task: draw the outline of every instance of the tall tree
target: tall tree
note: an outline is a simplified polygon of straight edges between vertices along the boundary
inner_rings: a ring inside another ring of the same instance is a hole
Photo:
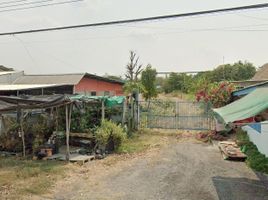
[[[143,88],[138,79],[138,76],[141,74],[142,70],[142,64],[139,64],[139,58],[134,51],[130,51],[130,60],[126,67],[126,71],[125,76],[127,81],[124,86],[124,91],[127,93],[131,93],[136,90],[137,91],[142,91],[143,89]]]
[[[212,71],[212,82],[218,82],[226,80],[229,81],[235,81],[246,80],[250,79],[255,75],[256,71],[256,69],[252,63],[239,61],[233,64],[227,64],[218,66],[217,68]]]
[[[138,63],[139,61],[139,57],[137,57],[136,53],[134,51],[130,51],[130,61],[127,65],[126,67],[127,71],[125,75],[126,79],[132,82],[136,82],[138,81],[138,77],[142,71],[142,65]]]
[[[141,83],[142,83],[144,89],[142,93],[143,93],[143,96],[147,102],[148,99],[150,101],[152,98],[157,97],[156,79],[156,75],[157,75],[156,69],[153,69],[151,65],[149,65],[151,64],[147,65],[146,69],[142,71],[141,79]]]
[[[174,91],[181,91],[187,93],[189,89],[192,81],[192,76],[184,73],[171,73],[165,83],[164,87],[164,91],[167,93]]]

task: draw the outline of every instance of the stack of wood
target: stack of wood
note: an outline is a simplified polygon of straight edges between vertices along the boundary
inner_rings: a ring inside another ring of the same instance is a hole
[[[221,143],[220,141],[218,145],[224,159],[229,160],[234,160],[245,161],[245,160],[247,157],[240,149],[238,145],[234,142],[230,141],[222,141]]]

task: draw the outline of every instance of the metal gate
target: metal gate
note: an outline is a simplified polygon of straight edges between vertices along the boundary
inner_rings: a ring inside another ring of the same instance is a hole
[[[205,103],[189,101],[179,101],[175,102],[173,101],[156,100],[149,102],[139,102],[140,108],[140,126],[148,128],[176,129],[193,130],[212,130],[212,121],[211,108],[209,104]]]

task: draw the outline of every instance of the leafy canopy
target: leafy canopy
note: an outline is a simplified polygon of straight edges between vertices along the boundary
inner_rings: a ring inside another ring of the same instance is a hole
[[[142,92],[145,99],[146,100],[150,100],[152,98],[157,97],[156,79],[156,75],[157,75],[156,69],[153,69],[151,65],[148,65],[145,70],[142,71],[141,80],[142,85],[144,90]]]

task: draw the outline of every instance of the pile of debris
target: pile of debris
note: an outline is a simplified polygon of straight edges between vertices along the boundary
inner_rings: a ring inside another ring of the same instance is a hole
[[[218,145],[224,159],[229,160],[245,161],[245,160],[247,157],[240,149],[238,145],[234,142],[230,141],[222,141],[221,143],[220,141]]]

